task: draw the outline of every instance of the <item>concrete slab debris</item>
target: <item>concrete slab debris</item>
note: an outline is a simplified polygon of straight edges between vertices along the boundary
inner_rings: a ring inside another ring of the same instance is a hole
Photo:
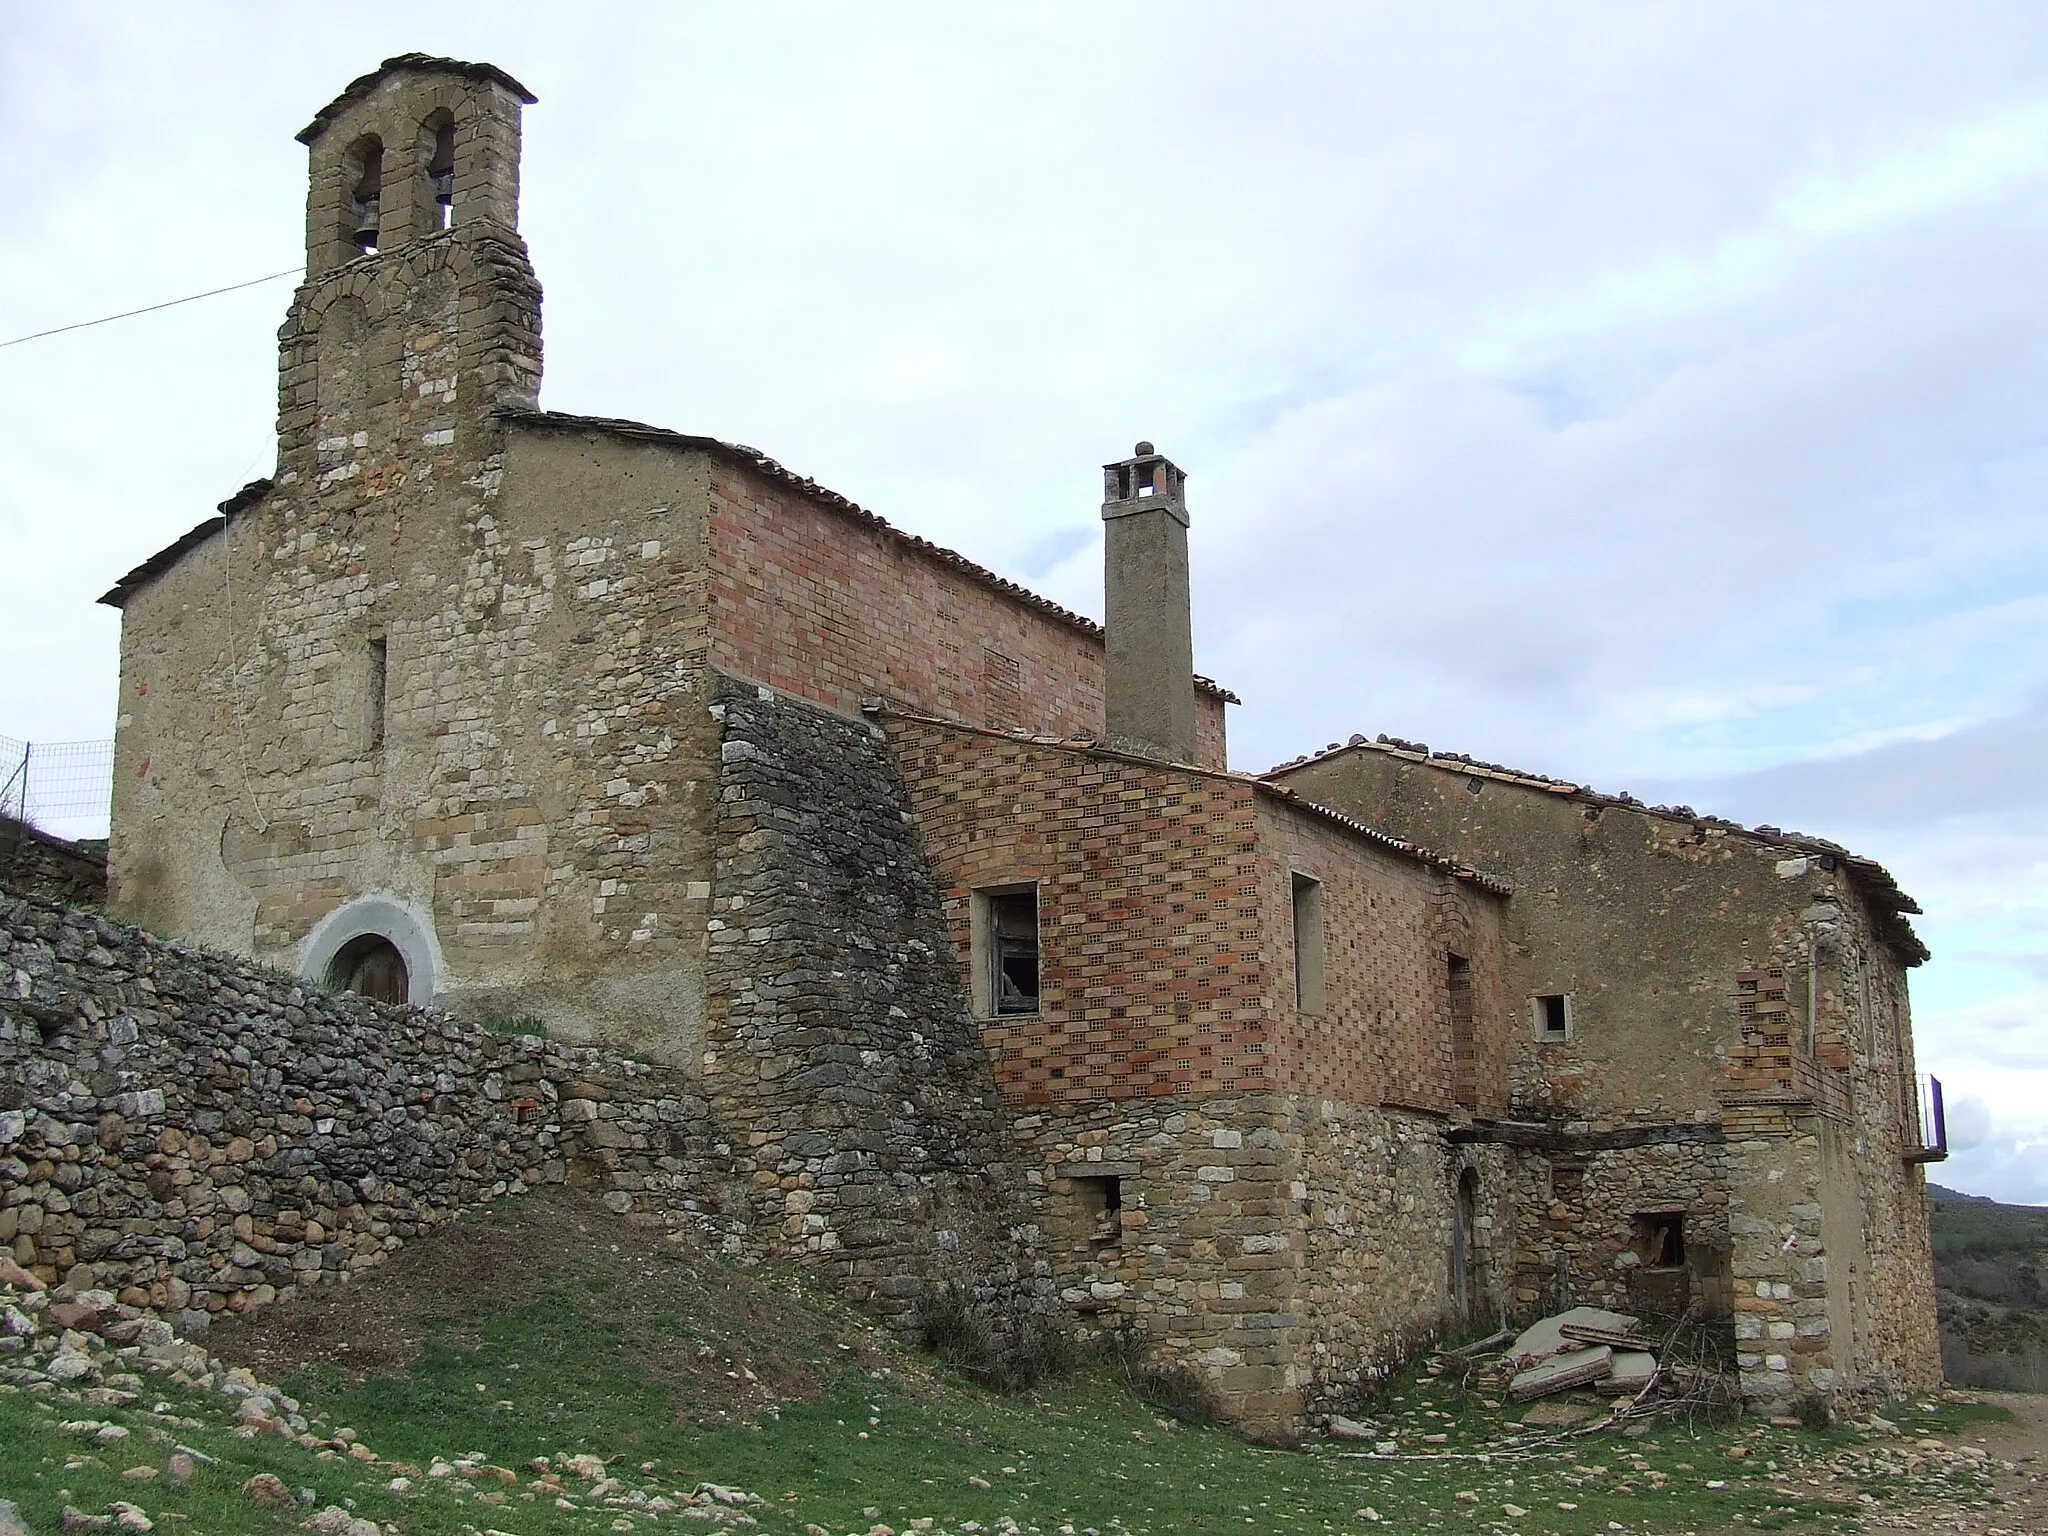
[[[1580,1350],[1574,1350],[1547,1358],[1517,1374],[1510,1383],[1509,1392],[1516,1400],[1525,1401],[1601,1381],[1609,1374],[1614,1352],[1606,1346],[1594,1346]]]

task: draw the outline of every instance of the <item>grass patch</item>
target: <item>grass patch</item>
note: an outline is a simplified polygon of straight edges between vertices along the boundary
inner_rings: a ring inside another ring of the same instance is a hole
[[[1598,1531],[1856,1530],[1866,1495],[1886,1502],[1929,1485],[1911,1447],[1919,1437],[1954,1439],[1998,1410],[1909,1403],[1892,1415],[1902,1434],[1866,1442],[1854,1432],[1656,1419],[1632,1439],[1614,1433],[1519,1449],[1502,1428],[1507,1413],[1447,1379],[1410,1371],[1357,1411],[1400,1455],[1381,1458],[1359,1442],[1319,1441],[1294,1452],[1257,1446],[1215,1425],[1183,1422],[1131,1349],[1097,1354],[1022,1391],[998,1392],[903,1346],[836,1304],[802,1272],[727,1268],[566,1197],[529,1197],[421,1239],[383,1271],[212,1340],[223,1357],[259,1359],[328,1434],[347,1425],[384,1460],[377,1465],[231,1434],[221,1397],[165,1393],[166,1411],[75,1409],[0,1390],[0,1495],[20,1500],[33,1530],[56,1530],[62,1502],[97,1512],[115,1498],[184,1517],[192,1533],[289,1531],[304,1515],[251,1509],[238,1491],[259,1470],[416,1536],[593,1532],[707,1527],[630,1504],[715,1482],[761,1496],[744,1511],[765,1532],[867,1533],[872,1527],[1023,1531],[1337,1533],[1503,1530],[1546,1536]],[[619,1486],[608,1501],[574,1479],[536,1487],[529,1461],[585,1453],[604,1459]],[[123,1480],[127,1466],[162,1463],[177,1442],[218,1461],[182,1490]],[[426,1476],[435,1459],[472,1454],[518,1474],[518,1482]],[[131,1438],[111,1451],[58,1423],[88,1417],[124,1424]]]

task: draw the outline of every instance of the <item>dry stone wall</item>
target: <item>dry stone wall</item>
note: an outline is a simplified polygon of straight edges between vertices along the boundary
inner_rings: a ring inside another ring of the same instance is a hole
[[[716,840],[719,853],[705,968],[713,1012],[701,1079],[775,1242],[825,1268],[854,1299],[908,1322],[929,1286],[951,1282],[973,1297],[999,1333],[1050,1293],[1003,1124],[994,1069],[973,1020],[948,937],[943,899],[920,846],[906,791],[879,730],[753,684],[726,679],[715,707],[723,730]]]
[[[701,1211],[739,1243],[744,1201],[726,1189],[706,1104],[669,1075],[609,1053],[481,1032],[430,1010],[390,1007],[305,987],[285,976],[166,940],[91,914],[20,896],[0,896],[0,1231],[18,1261],[49,1278],[114,1290],[129,1304],[192,1317],[264,1303],[301,1285],[362,1269],[448,1214],[527,1185],[577,1178],[606,1189],[615,1210],[683,1218]]]
[[[105,902],[107,864],[104,844],[77,844],[52,836],[11,817],[0,817],[0,885],[70,905],[101,906]]]

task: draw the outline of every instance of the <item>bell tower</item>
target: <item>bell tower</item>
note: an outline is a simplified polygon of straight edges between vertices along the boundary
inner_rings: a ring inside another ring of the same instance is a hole
[[[494,65],[406,53],[354,81],[296,136],[309,149],[305,276],[280,337],[279,481],[313,488],[324,502],[351,505],[492,454],[497,434],[492,409],[535,404],[540,380],[540,291],[518,230],[521,112],[536,97]]]

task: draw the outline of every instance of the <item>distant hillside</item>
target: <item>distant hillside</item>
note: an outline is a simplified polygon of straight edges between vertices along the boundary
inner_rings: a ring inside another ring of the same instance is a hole
[[[1944,1370],[1952,1384],[2048,1392],[2048,1208],[2010,1205],[1929,1185],[1930,1219]]]

